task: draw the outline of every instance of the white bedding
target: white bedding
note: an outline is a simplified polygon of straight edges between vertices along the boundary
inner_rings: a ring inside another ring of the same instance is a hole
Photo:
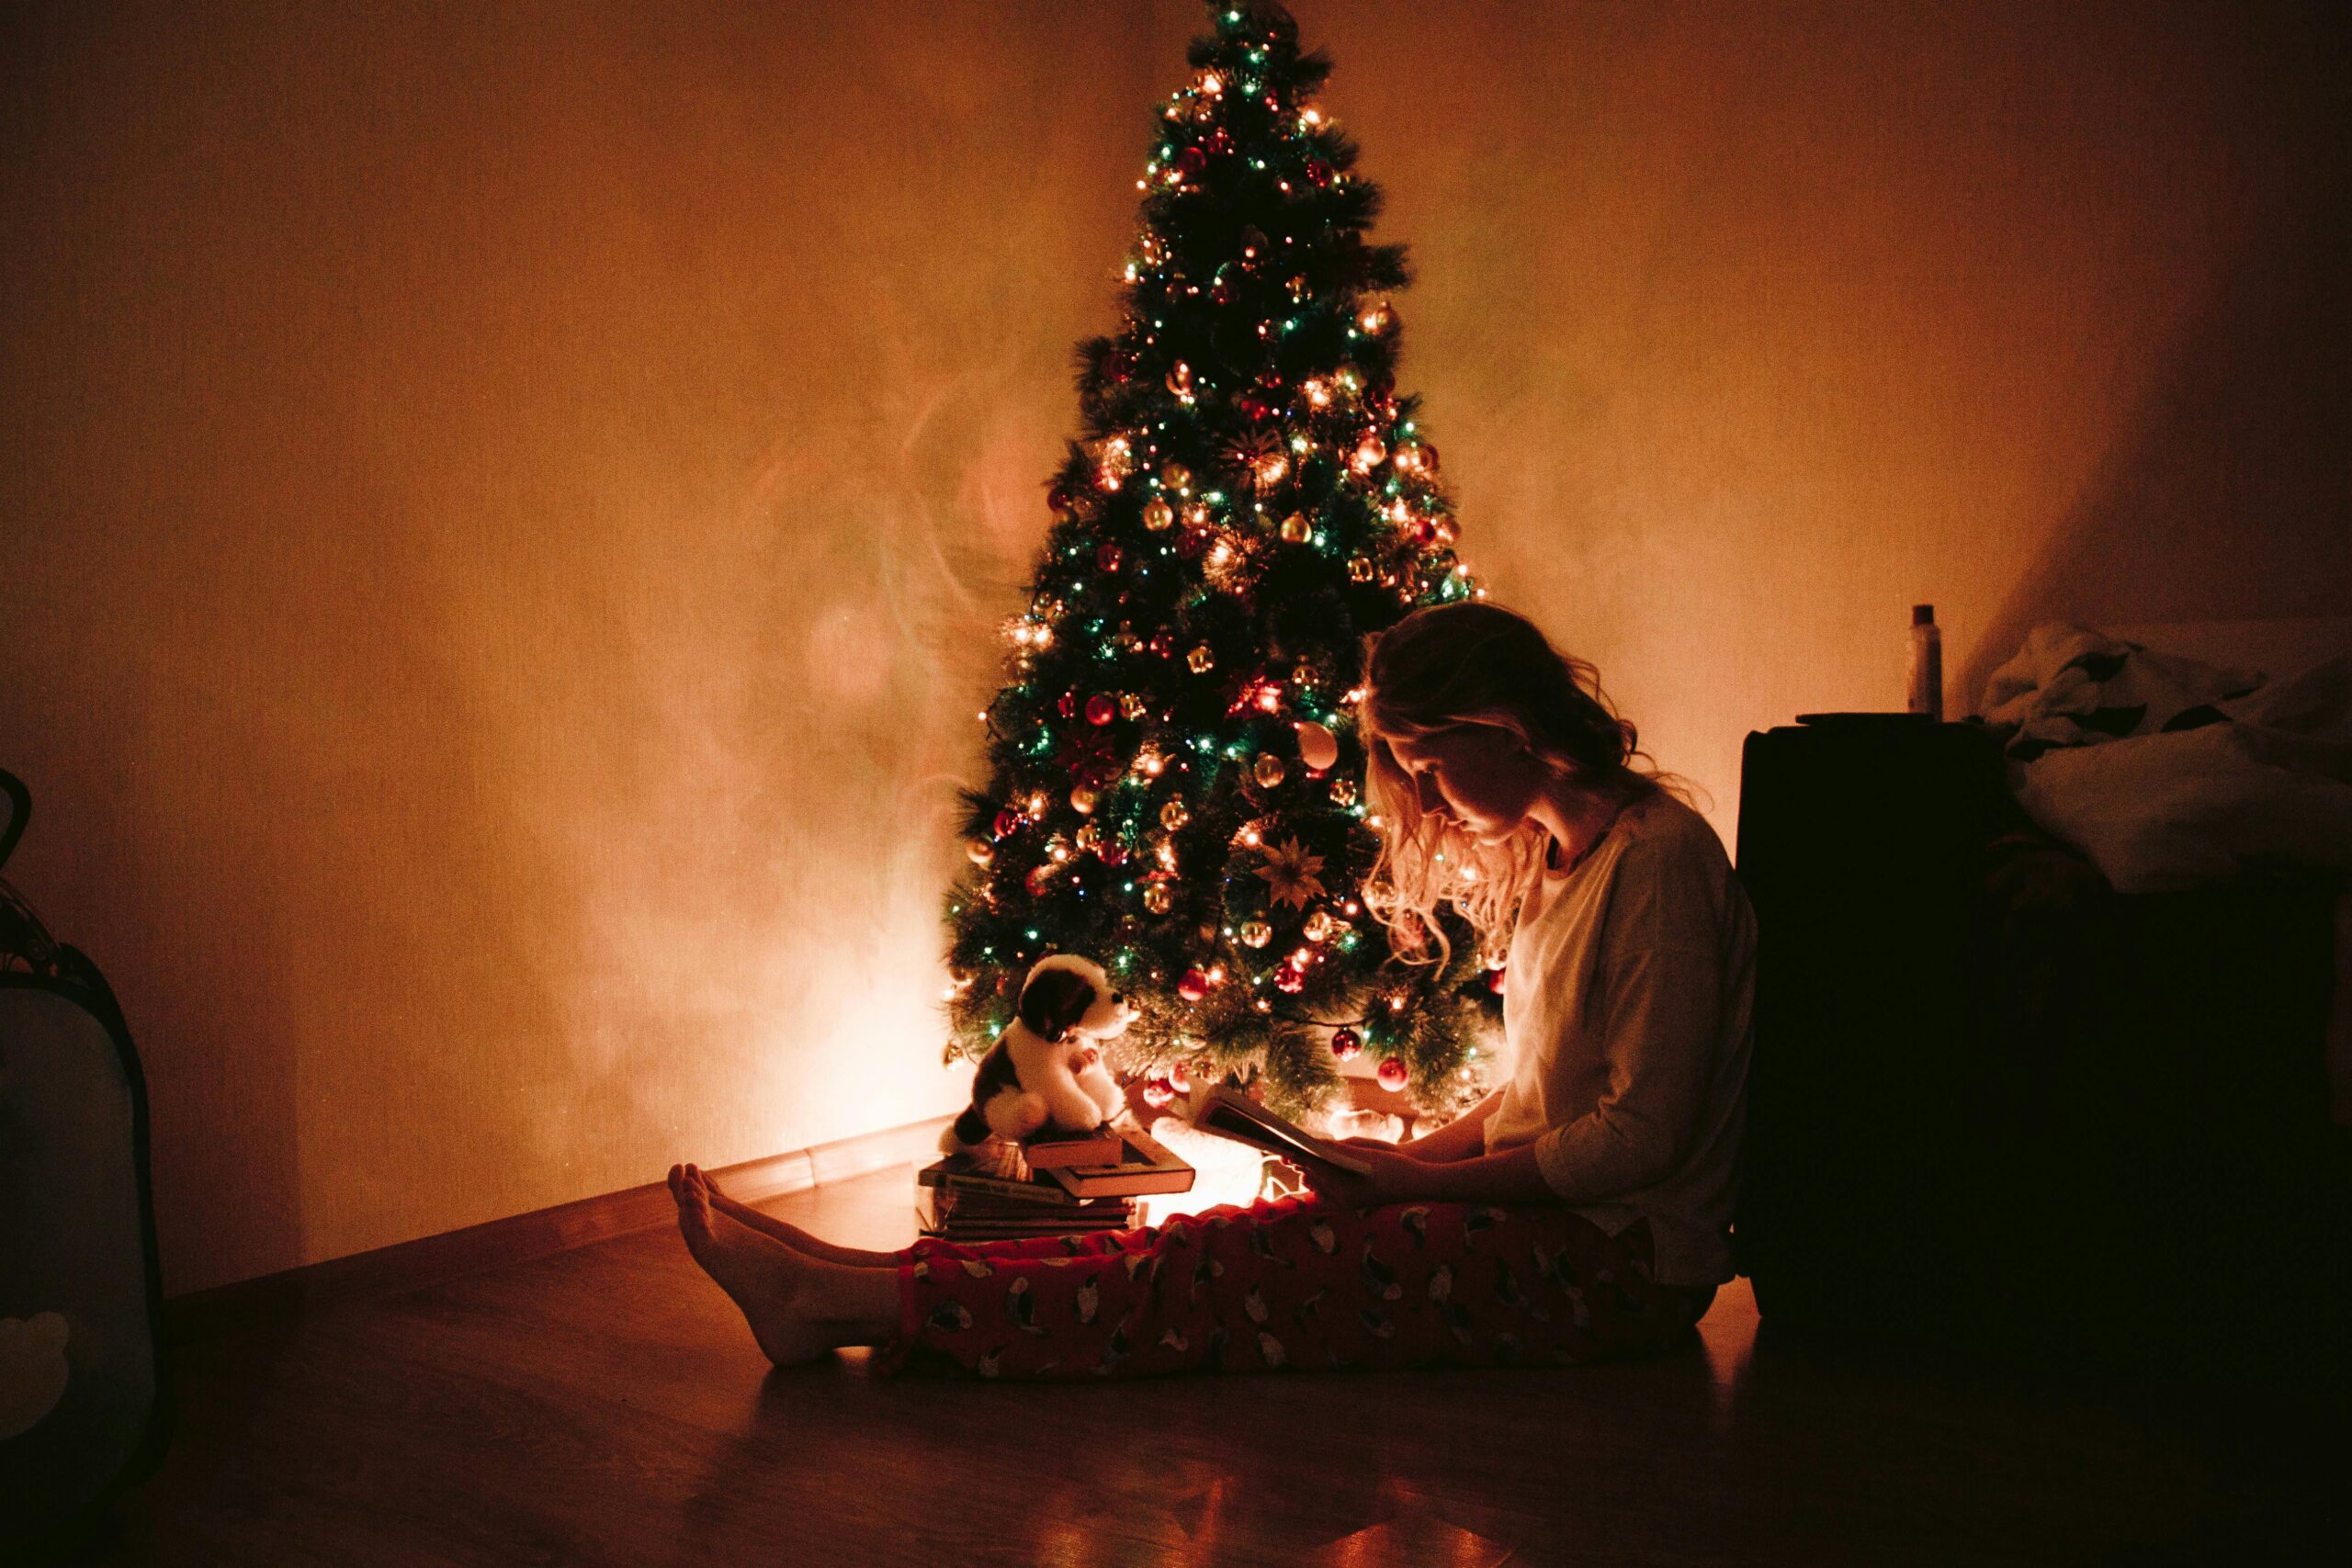
[[[2011,782],[2023,807],[2042,829],[2084,852],[2123,894],[2188,888],[2271,868],[2315,868],[2352,874],[2352,654],[2335,654],[2281,680],[2266,679],[2262,671],[2164,654],[2082,627],[2051,624],[2034,629],[2018,653],[1988,680],[1984,716],[2009,753]],[[2352,891],[2336,908],[2337,977],[2329,1037],[2329,1066],[2335,1120],[2352,1126]]]

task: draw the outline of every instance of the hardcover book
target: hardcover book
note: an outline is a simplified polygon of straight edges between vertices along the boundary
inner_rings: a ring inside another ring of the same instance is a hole
[[[1125,1156],[1115,1164],[1056,1168],[1046,1172],[1075,1199],[1185,1192],[1193,1187],[1195,1176],[1193,1168],[1143,1132],[1134,1131],[1121,1134]]]
[[[1057,1137],[1031,1142],[1022,1145],[1021,1154],[1030,1170],[1040,1171],[1067,1167],[1112,1165],[1123,1160],[1123,1146],[1121,1137],[1106,1126],[1094,1134],[1080,1137]]]
[[[1071,1193],[1059,1185],[1046,1180],[994,1175],[975,1165],[968,1156],[953,1156],[919,1169],[915,1178],[921,1187],[988,1194],[1006,1200],[1035,1204],[1069,1206],[1077,1201]]]
[[[1302,1166],[1320,1166],[1359,1175],[1369,1173],[1370,1166],[1342,1146],[1316,1137],[1228,1086],[1211,1087],[1195,1103],[1193,1124],[1202,1130],[1227,1137]]]

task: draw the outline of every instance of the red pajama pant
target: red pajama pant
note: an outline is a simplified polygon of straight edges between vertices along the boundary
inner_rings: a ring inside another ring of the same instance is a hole
[[[1306,1197],[1216,1209],[1140,1231],[967,1245],[927,1237],[899,1255],[900,1331],[876,1363],[887,1372],[911,1366],[963,1369],[984,1377],[1070,1379],[1223,1371],[1564,1364],[1648,1353],[1686,1331],[1713,1292],[1655,1284],[1645,1222],[1613,1237],[1565,1208],[1419,1202],[1357,1211]]]

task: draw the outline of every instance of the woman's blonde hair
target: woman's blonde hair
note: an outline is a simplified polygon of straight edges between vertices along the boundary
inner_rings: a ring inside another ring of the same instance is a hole
[[[1419,810],[1418,790],[1395,758],[1390,740],[1423,739],[1456,728],[1481,724],[1507,731],[1539,762],[1585,790],[1629,801],[1661,788],[1682,794],[1682,781],[1659,772],[1639,749],[1637,728],[1608,702],[1591,663],[1560,653],[1532,622],[1497,604],[1470,601],[1420,609],[1365,641],[1365,672],[1357,716],[1368,760],[1367,799],[1380,840],[1380,852],[1364,890],[1366,904],[1390,930],[1395,951],[1410,961],[1446,963],[1453,948],[1437,918],[1440,907],[1450,903],[1476,933],[1482,956],[1499,964],[1521,900],[1544,864],[1548,835],[1532,822],[1499,843],[1484,844],[1444,818]]]

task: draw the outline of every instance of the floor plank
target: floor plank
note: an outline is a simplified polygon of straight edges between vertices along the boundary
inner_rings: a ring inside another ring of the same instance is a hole
[[[667,1231],[621,1238],[386,1301],[351,1304],[190,1346],[181,1354],[181,1429],[161,1473],[113,1508],[92,1562],[402,1564],[835,1562],[1521,1564],[1558,1562],[2262,1561],[2352,1559],[2352,1530],[2324,1467],[2352,1446],[2339,1412],[2244,1405],[2176,1389],[2078,1385],[1954,1368],[1824,1359],[1774,1348],[1742,1283],[1725,1289],[1691,1349],[1654,1364],[1558,1371],[1254,1376],[1049,1389],[872,1375],[862,1352],[792,1372],[769,1371],[735,1312]],[[911,1236],[910,1173],[899,1169],[773,1201],[771,1211],[852,1246],[897,1247]]]

